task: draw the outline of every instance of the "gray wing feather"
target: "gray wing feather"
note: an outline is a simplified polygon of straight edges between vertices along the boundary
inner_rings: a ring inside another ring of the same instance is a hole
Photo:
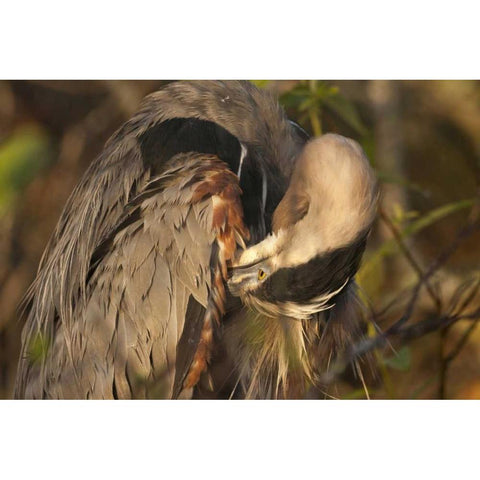
[[[89,282],[90,288],[86,293],[87,301],[78,303],[73,314],[77,320],[71,324],[61,321],[57,326],[52,346],[40,367],[28,365],[28,359],[24,359],[23,385],[17,386],[19,396],[34,398],[136,398],[154,397],[168,398],[172,396],[175,373],[176,347],[183,330],[188,300],[191,294],[203,306],[207,305],[210,282],[209,262],[215,235],[211,230],[212,202],[210,197],[196,204],[191,203],[192,189],[179,190],[174,182],[170,186],[136,205],[141,217],[116,233],[110,248],[98,264]],[[183,157],[180,161],[185,174],[196,164]],[[24,344],[30,341],[27,334]]]

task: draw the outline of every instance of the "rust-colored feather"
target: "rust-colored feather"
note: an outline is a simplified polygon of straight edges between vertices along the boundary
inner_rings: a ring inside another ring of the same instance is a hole
[[[201,375],[207,368],[213,347],[213,332],[214,324],[219,324],[221,319],[225,312],[225,304],[226,300],[225,283],[227,279],[228,264],[233,260],[237,247],[237,242],[239,238],[244,241],[249,239],[249,232],[243,221],[243,211],[240,197],[242,192],[238,184],[238,177],[231,172],[225,164],[214,157],[206,157],[205,159],[216,171],[204,170],[204,178],[196,185],[192,199],[195,203],[208,196],[212,196],[213,207],[212,228],[215,233],[218,247],[217,258],[213,259],[211,291],[198,346],[188,373],[184,382],[184,388],[191,388],[197,384]]]

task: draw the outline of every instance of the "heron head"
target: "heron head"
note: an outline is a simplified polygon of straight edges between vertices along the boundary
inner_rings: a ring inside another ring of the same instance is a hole
[[[375,177],[367,159],[359,144],[352,140],[335,134],[326,134],[308,142],[297,159],[287,191],[275,211],[272,224],[272,233],[261,242],[242,251],[233,263],[228,284],[231,293],[242,298],[244,302],[263,313],[272,316],[284,315],[299,318],[307,318],[319,311],[331,308],[335,297],[355,275],[364,249],[367,236],[375,215],[377,195],[377,187]]]

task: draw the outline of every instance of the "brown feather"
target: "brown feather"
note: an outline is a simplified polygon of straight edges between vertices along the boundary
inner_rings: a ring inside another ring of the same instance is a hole
[[[277,207],[273,214],[272,227],[273,232],[278,232],[281,228],[285,229],[296,223],[304,217],[308,212],[310,200],[307,194],[299,193],[292,193],[291,191],[287,191],[287,193]]]
[[[243,222],[243,212],[240,198],[241,190],[238,184],[238,177],[231,172],[223,162],[217,161],[216,157],[209,157],[205,156],[203,160],[212,164],[216,170],[204,171],[204,177],[194,189],[192,200],[196,202],[208,195],[212,195],[213,208],[212,223],[212,229],[215,233],[218,246],[218,255],[214,262],[210,295],[198,346],[184,384],[184,388],[191,388],[197,384],[202,373],[206,371],[213,350],[213,332],[214,324],[218,325],[226,310],[226,303],[225,283],[227,279],[228,266],[235,256],[238,236],[244,241],[249,238],[249,233]]]

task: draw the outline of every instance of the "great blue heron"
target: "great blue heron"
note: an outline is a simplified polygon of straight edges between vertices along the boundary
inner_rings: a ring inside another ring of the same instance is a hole
[[[233,395],[237,398],[283,398],[304,397],[309,387],[314,386],[320,366],[361,335],[354,279],[375,212],[377,182],[358,143],[332,133],[311,140],[299,126],[289,121],[273,97],[248,82],[193,81],[172,83],[145,98],[141,109],[112,136],[71,195],[41,261],[36,278],[25,298],[26,318],[14,396],[23,398],[189,398],[209,389],[219,396]]]

